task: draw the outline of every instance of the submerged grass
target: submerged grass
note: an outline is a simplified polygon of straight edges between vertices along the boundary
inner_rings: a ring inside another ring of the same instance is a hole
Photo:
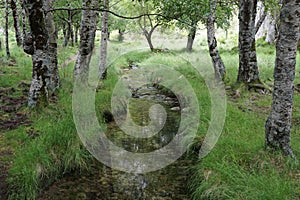
[[[277,153],[264,151],[264,124],[271,107],[271,94],[243,93],[237,97],[231,94],[235,91],[229,90],[227,94],[227,105],[226,120],[221,137],[215,147],[208,156],[198,162],[197,166],[191,166],[195,174],[190,182],[192,199],[300,199],[300,189],[298,184],[300,167],[298,163]],[[43,110],[30,110],[24,108],[34,123],[29,127],[22,126],[15,130],[0,133],[6,137],[6,141],[11,142],[16,150],[12,165],[9,171],[10,175],[9,181],[11,189],[10,199],[36,199],[39,193],[44,188],[67,172],[74,170],[87,170],[92,157],[83,146],[78,138],[72,115],[72,72],[74,61],[60,69],[62,84],[57,103],[52,103]],[[211,99],[205,80],[212,78],[210,58],[207,51],[195,49],[190,55],[182,51],[163,53],[152,53],[146,50],[140,51],[133,51],[115,58],[109,67],[107,80],[99,82],[96,95],[96,110],[101,124],[104,120],[100,117],[106,112],[110,112],[110,105],[111,95],[121,70],[133,64],[143,67],[149,65],[165,65],[179,72],[187,79],[197,95],[200,112],[200,123],[195,144],[201,143],[210,124],[211,114]],[[7,66],[12,60],[2,59],[0,71],[8,74],[1,76],[0,83],[1,88],[15,86],[21,81],[30,82],[31,66],[31,59],[15,46],[13,53],[16,61],[16,68]],[[261,44],[258,48],[258,55],[261,78],[265,82],[272,85],[272,76],[275,60],[274,47]],[[226,85],[234,85],[237,76],[238,64],[238,55],[229,50],[222,50],[222,55],[227,68]],[[299,142],[300,137],[299,108],[300,102],[299,93],[295,93],[292,136],[292,144],[295,154],[299,157],[300,147]],[[75,48],[60,49],[59,58],[59,64],[63,63],[66,59],[72,57],[76,52]],[[112,51],[121,52],[122,44],[112,43]],[[300,83],[298,72],[295,82]]]

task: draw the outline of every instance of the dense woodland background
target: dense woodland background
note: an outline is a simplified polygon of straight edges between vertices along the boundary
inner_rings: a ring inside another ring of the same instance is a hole
[[[96,96],[97,110],[101,123],[106,127],[105,118],[111,113],[110,106],[111,93],[122,69],[147,63],[169,64],[178,62],[177,70],[186,76],[195,90],[198,97],[200,111],[205,114],[199,117],[203,126],[199,128],[197,137],[190,148],[191,155],[200,149],[211,120],[211,104],[204,78],[189,66],[178,60],[178,56],[190,58],[203,69],[216,86],[221,87],[226,91],[227,102],[226,119],[222,134],[216,146],[208,156],[189,167],[193,171],[189,186],[191,199],[299,199],[299,141],[299,94],[300,88],[299,69],[296,65],[300,31],[300,3],[296,0],[266,0],[262,1],[250,0],[189,0],[185,1],[165,0],[161,1],[151,0],[134,1],[130,0],[84,0],[80,1],[56,0],[4,0],[1,7],[0,40],[0,95],[1,99],[0,136],[0,189],[1,199],[37,199],[49,185],[70,171],[87,170],[92,157],[85,149],[77,136],[72,116],[72,88],[74,79],[82,85],[88,85],[90,64],[97,65],[100,91]],[[139,50],[147,45],[148,50]],[[123,55],[122,52],[131,52]]]

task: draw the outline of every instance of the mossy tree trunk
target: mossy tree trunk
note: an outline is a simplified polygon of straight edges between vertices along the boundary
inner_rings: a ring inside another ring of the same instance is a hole
[[[80,30],[80,41],[79,50],[74,70],[74,75],[82,80],[82,84],[87,83],[89,70],[89,66],[91,58],[92,53],[94,48],[94,44],[96,31],[98,20],[99,12],[86,9],[82,11],[82,14]],[[89,8],[93,7],[98,6],[99,3],[98,0],[83,0],[82,5],[83,8]]]
[[[225,66],[223,62],[219,53],[217,45],[217,41],[215,37],[215,26],[216,8],[216,4],[217,4],[216,0],[211,0],[211,6],[210,4],[211,9],[206,21],[207,31],[207,38],[209,50],[213,65],[214,66],[215,76],[216,81],[220,81],[224,80],[224,78],[226,71]]]
[[[266,148],[277,149],[281,149],[285,154],[294,156],[290,145],[290,139],[292,112],[294,89],[294,83],[296,59],[297,44],[299,40],[300,30],[300,4],[299,0],[284,0],[280,13],[279,39],[276,45],[276,61],[274,73],[274,86],[272,108],[271,112],[265,124],[265,144]]]
[[[19,18],[18,9],[16,3],[16,1],[15,0],[11,0],[11,4],[10,4],[11,6],[13,18],[13,20],[15,32],[16,41],[18,46],[21,46],[22,44],[22,38],[20,28]]]
[[[256,12],[257,4],[257,0],[240,0],[239,3],[239,68],[237,82],[244,83],[248,85],[251,83],[255,83],[260,82],[257,60],[255,40],[256,29],[255,24]]]
[[[55,28],[52,27],[54,23],[51,20],[51,15],[44,13],[45,9],[45,5],[50,8],[52,1],[46,1],[24,0],[24,3],[29,20],[30,32],[25,39],[26,48],[24,48],[25,52],[31,54],[32,56],[33,69],[32,74],[32,82],[30,88],[28,100],[28,106],[32,108],[38,106],[43,106],[48,104],[48,97],[51,92],[55,90],[59,87],[59,78],[57,70],[56,59],[56,46],[53,40],[55,36],[51,35],[54,30],[55,33]],[[50,31],[50,35],[49,37],[48,31]]]

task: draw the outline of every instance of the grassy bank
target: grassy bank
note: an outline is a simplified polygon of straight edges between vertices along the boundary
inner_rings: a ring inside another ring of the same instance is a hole
[[[190,183],[191,192],[195,200],[204,199],[300,199],[299,174],[300,167],[298,163],[277,153],[264,151],[264,123],[270,110],[271,98],[271,93],[261,94],[227,89],[227,102],[226,119],[222,134],[212,152],[195,166],[191,166],[195,173]],[[62,87],[57,97],[51,100],[50,105],[42,110],[28,110],[24,104],[19,111],[27,116],[32,123],[18,127],[17,129],[1,131],[1,136],[5,142],[4,146],[14,153],[5,159],[11,161],[9,173],[10,193],[10,199],[35,199],[41,190],[66,173],[73,170],[87,170],[93,158],[82,145],[77,134],[72,115],[72,71],[74,62],[70,62],[60,69],[62,81]],[[110,60],[114,61],[110,66],[107,80],[99,82],[96,97],[96,108],[100,122],[104,123],[101,117],[106,111],[110,111],[110,101],[111,95],[122,69],[133,63],[142,67],[149,65],[164,65],[178,71],[187,79],[197,95],[200,112],[200,125],[195,143],[202,141],[210,124],[211,112],[211,102],[209,92],[205,80],[211,77],[208,69],[212,69],[208,52],[204,50],[205,46],[195,49],[190,55],[178,50],[174,52],[151,53],[147,50],[135,51],[117,56],[122,48],[135,49],[135,44],[111,42],[111,53],[116,56]],[[0,81],[1,88],[18,88],[20,82],[30,83],[31,65],[31,59],[16,47],[13,47],[13,59],[1,61],[1,72],[3,71]],[[258,55],[261,78],[266,84],[272,84],[275,54],[274,47],[258,43]],[[238,56],[236,50],[223,48],[221,52],[227,69],[226,80],[226,85],[233,87],[236,81],[238,65]],[[300,102],[299,93],[296,91],[294,105],[292,139],[292,145],[295,154],[298,158],[300,151],[299,118]],[[77,48],[59,49],[59,64],[61,65],[69,58],[73,57]],[[12,94],[16,97],[25,95],[17,92]],[[296,83],[300,83],[299,75],[297,71]],[[13,62],[14,67],[8,65]]]

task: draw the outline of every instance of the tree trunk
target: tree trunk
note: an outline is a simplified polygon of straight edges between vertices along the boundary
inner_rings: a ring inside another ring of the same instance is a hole
[[[278,14],[275,10],[273,16],[270,15],[270,23],[268,24],[266,40],[269,44],[274,44],[276,39],[276,28],[277,24]]]
[[[9,14],[8,5],[8,0],[5,0],[5,37],[6,53],[7,57],[10,57],[9,39],[9,35],[8,30],[9,26],[8,25],[8,18]]]
[[[193,22],[193,26],[190,30],[189,35],[188,33],[188,38],[186,50],[187,52],[191,52],[193,48],[193,45],[196,34],[196,24],[198,23],[194,24]]]
[[[255,24],[257,0],[240,0],[239,9],[239,69],[237,81],[242,82],[248,85],[251,83],[260,82],[257,61],[255,41],[255,30],[256,32]]]
[[[270,115],[267,120],[265,126],[265,146],[268,148],[277,149],[281,149],[285,154],[294,156],[290,145],[290,136],[292,112],[294,89],[294,83],[296,59],[297,44],[299,40],[300,30],[300,21],[299,17],[300,9],[300,2],[297,0],[284,0],[280,13],[280,17],[279,38],[276,47],[276,62],[274,72],[274,86],[272,108]]]
[[[215,37],[215,26],[216,6],[216,0],[212,0],[211,5],[211,11],[209,14],[206,23],[207,21],[207,38],[210,55],[212,59],[213,67],[214,65],[215,77],[216,81],[223,81],[226,71],[225,66],[218,51],[217,42],[216,38]]]
[[[107,54],[108,36],[108,25],[109,13],[105,11],[103,11],[102,14],[102,24],[101,29],[102,27],[101,36],[100,54],[99,69],[99,75],[98,75],[100,79],[104,79],[106,75],[107,61]],[[108,10],[109,8],[109,0],[103,0],[104,6],[104,8]]]
[[[52,65],[55,59],[50,57],[53,56],[48,52],[49,46],[49,39],[53,36],[49,37],[47,31],[53,29],[47,25],[50,23],[45,21],[46,19],[43,6],[43,1],[28,0],[24,0],[26,10],[29,20],[30,29],[31,33],[27,34],[25,42],[27,46],[31,45],[33,47],[26,53],[30,53],[32,56],[33,69],[32,76],[32,82],[30,88],[28,100],[28,106],[32,108],[38,106],[43,106],[48,104],[48,100],[49,90],[54,85],[56,85],[51,82],[55,79],[52,73],[53,73],[54,68]],[[51,46],[51,51],[54,51]]]
[[[154,50],[154,47],[152,41],[152,35],[148,34],[147,36],[146,34],[146,39],[150,49],[153,53]]]
[[[74,76],[79,77],[81,80],[82,84],[83,84],[87,83],[89,70],[89,65],[93,49],[94,49],[94,43],[96,31],[98,20],[99,12],[97,11],[87,10],[83,10],[82,13],[80,32],[80,41],[79,50],[75,66],[74,72]],[[83,8],[86,8],[93,7],[99,3],[98,0],[83,0],[82,5]]]
[[[80,27],[76,25],[75,28],[75,33],[74,40],[75,44],[78,44],[78,35],[79,29]]]
[[[69,18],[68,19],[69,25],[68,26],[68,30],[70,34],[71,41],[71,45],[73,48],[74,44],[74,34],[73,27],[72,23],[73,25],[72,15],[71,11],[68,11],[69,15],[68,13]]]
[[[255,33],[256,39],[261,38],[264,36],[265,36],[266,30],[264,26],[265,21],[267,16],[267,13],[264,5],[262,1],[259,1],[257,4],[257,13],[255,21]]]
[[[73,27],[71,24],[70,28],[69,32],[70,31],[71,45],[73,48],[74,44],[74,34]]]
[[[26,13],[24,4],[24,0],[19,0],[21,1],[20,4],[21,2],[22,12],[22,26],[23,42],[23,49],[24,47],[24,41],[27,33],[26,18]]]
[[[158,24],[160,23],[154,25],[151,18],[149,17],[151,16],[147,16],[150,24],[151,26],[149,33],[147,29],[146,16],[144,16],[143,19],[143,25],[141,22],[141,18],[139,18],[138,23],[138,24],[143,32],[144,36],[145,36],[150,49],[153,53],[154,49],[154,47],[152,43],[152,35],[156,28],[162,24]]]
[[[22,40],[19,21],[19,16],[17,7],[16,2],[15,0],[11,0],[11,6],[13,18],[15,33],[16,41],[18,46],[21,46],[22,44]]]
[[[67,23],[67,27],[64,31],[64,38],[63,47],[67,47],[68,45],[68,44],[70,37],[70,30],[69,23]]]
[[[49,36],[48,41],[48,58],[50,62],[48,68],[49,66],[50,76],[50,82],[48,85],[48,89],[50,89],[53,93],[60,88],[60,78],[57,63],[58,63],[57,58],[57,32],[55,26],[53,13],[48,11],[45,17],[45,24],[48,35]],[[48,0],[44,1],[44,8],[46,11],[51,9],[53,5],[54,1],[55,0]]]
[[[123,42],[124,40],[124,33],[125,31],[121,29],[118,30],[119,35],[118,36],[118,40],[119,42]]]

